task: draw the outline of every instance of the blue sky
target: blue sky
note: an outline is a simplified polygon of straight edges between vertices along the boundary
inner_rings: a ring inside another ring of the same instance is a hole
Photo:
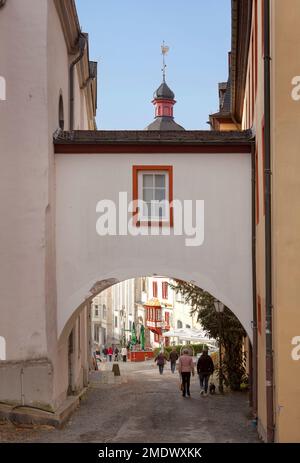
[[[207,121],[209,113],[217,111],[218,107],[217,85],[219,81],[227,81],[228,71],[227,53],[230,49],[231,31],[230,0],[107,0],[76,0],[77,8],[82,30],[89,33],[90,51],[90,59],[98,61],[98,107],[97,124],[99,129],[107,130],[120,129],[142,129],[154,119],[154,109],[151,103],[153,93],[162,81],[161,67],[162,61],[160,46],[163,40],[171,48],[167,57],[167,74],[166,81],[175,94],[177,102],[174,109],[175,120],[187,129],[208,129]]]

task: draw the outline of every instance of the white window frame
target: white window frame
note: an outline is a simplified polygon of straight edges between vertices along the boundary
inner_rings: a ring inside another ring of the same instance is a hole
[[[152,221],[156,222],[169,223],[170,221],[170,209],[169,186],[169,171],[165,170],[142,170],[138,172],[138,199],[142,201],[143,199],[143,184],[144,186],[143,177],[146,175],[164,175],[165,179],[165,191],[166,195],[165,204],[165,215],[161,217],[157,216],[145,216],[143,210],[139,210],[139,220],[142,222]]]

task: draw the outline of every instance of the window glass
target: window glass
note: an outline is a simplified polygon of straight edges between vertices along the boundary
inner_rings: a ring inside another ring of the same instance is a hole
[[[169,198],[169,187],[170,185],[169,172],[162,170],[153,171],[140,169],[142,170],[138,174],[138,199],[140,199],[144,202],[143,207],[139,212],[139,220],[147,222],[152,220],[157,221],[168,221],[170,218],[170,207],[168,202]]]
[[[165,175],[156,174],[155,177],[155,187],[164,188],[165,186]]]
[[[154,186],[154,178],[153,174],[143,174],[143,186],[144,188],[148,187],[153,188]]]
[[[166,174],[143,174],[143,187],[143,200],[146,204],[144,206],[143,214],[145,217],[162,218],[166,217],[166,209],[165,205],[159,206],[158,202],[166,200]]]
[[[143,201],[148,202],[152,201],[154,198],[154,190],[149,188],[143,188]]]

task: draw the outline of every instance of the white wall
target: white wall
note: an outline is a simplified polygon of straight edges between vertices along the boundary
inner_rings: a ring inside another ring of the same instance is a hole
[[[90,290],[96,282],[108,278],[115,278],[119,281],[137,276],[158,274],[194,282],[222,301],[238,316],[251,338],[252,302],[251,239],[251,159],[249,154],[183,154],[128,154],[56,155],[57,197],[57,235],[58,329],[60,335],[73,312],[85,298],[91,295]],[[132,165],[174,165],[174,199],[199,199],[205,201],[205,243],[199,247],[185,247],[185,236],[155,237],[109,236],[101,237],[96,234],[96,205],[100,199],[110,199],[118,203],[119,191],[127,191],[130,201],[132,198]]]
[[[1,74],[6,78],[6,101],[0,101],[0,214],[1,218],[0,237],[0,288],[1,300],[0,321],[1,333],[6,338],[7,362],[47,356],[45,289],[45,218],[48,201],[48,134],[47,101],[47,1],[25,0],[7,1],[0,14],[0,40]]]
[[[1,72],[6,82],[6,101],[0,101],[0,214],[1,218],[0,237],[0,288],[1,300],[0,321],[1,333],[6,339],[6,364],[0,364],[0,400],[13,399],[20,400],[19,392],[12,392],[9,386],[19,376],[23,366],[22,362],[27,362],[29,371],[25,370],[27,388],[26,395],[29,400],[50,404],[55,397],[63,397],[66,389],[67,345],[57,345],[55,235],[55,176],[53,146],[53,133],[58,127],[58,107],[60,91],[64,99],[65,126],[68,130],[69,68],[69,59],[60,23],[53,0],[9,0],[0,12],[0,40]],[[84,129],[87,125],[86,114],[83,119]],[[47,385],[43,392],[40,386],[43,382]],[[33,374],[34,364],[38,370]],[[81,107],[76,100],[76,109]]]

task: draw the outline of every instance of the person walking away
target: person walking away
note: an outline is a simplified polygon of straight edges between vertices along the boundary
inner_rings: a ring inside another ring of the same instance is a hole
[[[126,362],[127,361],[127,357],[128,351],[127,353],[127,348],[124,346],[123,348],[122,346],[121,353],[123,360],[123,362]]]
[[[104,347],[103,352],[104,357],[107,362],[107,360],[108,351],[107,347]]]
[[[112,360],[113,350],[111,346],[110,346],[108,350],[109,361],[111,362]]]
[[[118,361],[119,350],[117,346],[116,346],[114,350],[114,360],[117,361]]]
[[[214,366],[213,362],[211,358],[208,354],[208,348],[204,348],[202,354],[199,358],[197,364],[197,372],[199,376],[200,384],[200,394],[203,395],[207,396],[208,394],[208,387],[209,379],[210,375],[212,375],[214,371]]]
[[[175,347],[174,347],[169,356],[169,358],[171,366],[171,370],[174,375],[176,368],[176,363],[179,357],[178,353],[177,352]]]
[[[161,352],[156,356],[155,361],[157,364],[159,368],[159,372],[161,375],[163,374],[164,366],[166,362],[166,358],[163,352]]]
[[[186,349],[184,349],[182,354],[179,358],[179,365],[178,369],[182,379],[182,396],[185,397],[186,395],[190,397],[190,383],[191,373],[194,377],[194,368],[193,357],[189,355],[189,351]]]

